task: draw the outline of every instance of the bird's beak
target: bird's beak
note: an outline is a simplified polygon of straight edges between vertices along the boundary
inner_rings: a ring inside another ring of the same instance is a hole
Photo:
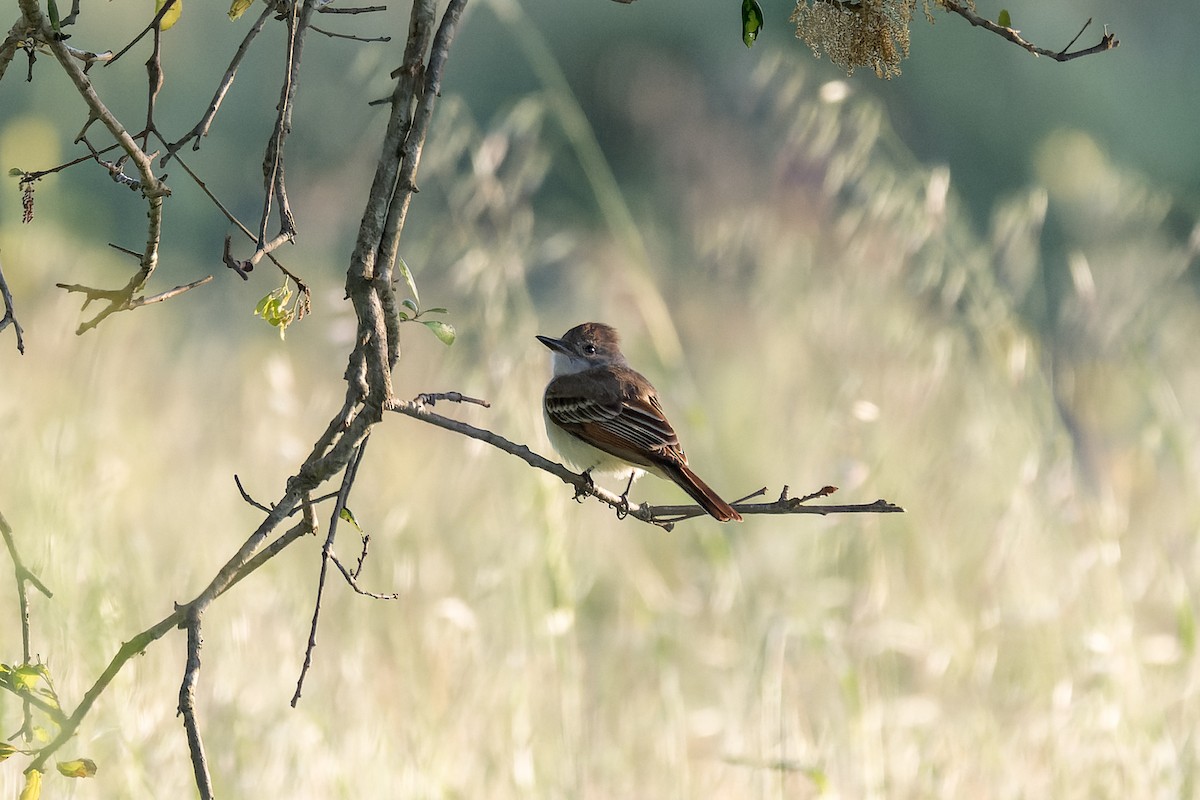
[[[540,335],[535,337],[544,345],[553,351],[569,355],[570,351],[562,340]]]

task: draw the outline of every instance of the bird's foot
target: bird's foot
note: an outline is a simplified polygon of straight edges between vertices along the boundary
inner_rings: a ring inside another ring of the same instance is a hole
[[[584,486],[576,486],[576,490],[573,499],[579,502],[583,502],[585,498],[591,495],[595,485],[591,475],[592,469],[590,468],[585,470],[581,473],[584,480]]]
[[[631,473],[628,483],[626,488],[619,498],[619,504],[617,507],[616,512],[618,519],[624,519],[630,512],[631,508],[630,503],[628,498],[628,494],[632,487],[635,473]]]

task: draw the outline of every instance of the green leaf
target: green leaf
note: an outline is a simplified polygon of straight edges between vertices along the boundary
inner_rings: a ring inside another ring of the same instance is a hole
[[[343,520],[352,524],[361,534],[362,530],[361,527],[356,521],[351,511],[348,507],[343,507],[338,516]]]
[[[449,323],[438,321],[421,321],[423,325],[429,328],[440,341],[449,346],[454,343],[456,336],[455,328]]]
[[[1001,27],[1011,28],[1011,19],[1010,12],[1006,9],[1001,9],[999,13],[997,22]]]
[[[18,752],[17,748],[6,742],[0,741],[0,763]]]
[[[411,299],[406,298],[402,301],[401,305],[408,309],[415,315],[419,314],[419,310],[417,304]]]
[[[26,173],[22,169],[13,167],[8,171],[8,175],[12,177],[21,177]]]
[[[78,778],[89,778],[94,776],[97,771],[97,764],[91,759],[84,758],[63,762],[57,762],[56,766],[59,773],[67,777]]]
[[[397,261],[399,265],[400,271],[405,281],[412,293],[413,297],[418,305],[420,303],[418,291],[414,279],[410,270],[403,258],[397,255]]]
[[[433,308],[427,309],[422,313],[428,314],[433,313],[445,314],[449,313],[447,308],[440,307]]]
[[[39,681],[46,677],[44,665],[23,665],[14,670],[12,674],[14,686],[18,691],[31,691],[35,689]]]
[[[238,20],[252,4],[252,0],[233,0],[228,13],[228,17],[231,21]]]
[[[1182,603],[1178,607],[1176,615],[1177,627],[1177,634],[1183,649],[1189,656],[1195,652],[1197,637],[1197,628],[1196,619],[1190,603]]]
[[[756,0],[743,0],[741,10],[743,34],[743,41],[748,48],[752,46],[758,35],[763,25],[763,16],[761,8]]]
[[[286,328],[296,319],[296,310],[287,307],[292,297],[292,292],[285,279],[284,285],[274,290],[261,299],[255,308],[254,315],[260,317],[269,324],[279,329],[280,337],[284,340]]]
[[[53,32],[57,33],[61,31],[60,22],[60,15],[55,0],[48,0],[48,11]]]

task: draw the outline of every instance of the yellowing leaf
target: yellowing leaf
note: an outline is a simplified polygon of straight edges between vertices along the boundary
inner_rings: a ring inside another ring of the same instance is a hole
[[[182,9],[182,0],[175,0],[172,6],[162,17],[160,21],[160,30],[165,31],[171,28],[178,20],[181,15]],[[166,4],[168,0],[156,0],[155,5],[155,11],[156,15],[161,11]]]
[[[422,320],[421,324],[425,325],[443,344],[449,346],[454,343],[456,336],[455,328],[449,323],[438,321],[428,321]]]
[[[229,20],[236,20],[242,16],[247,9],[252,5],[253,0],[233,0],[228,13]]]
[[[94,776],[97,771],[97,766],[93,760],[84,758],[63,762],[58,762],[56,766],[59,772],[66,777],[81,778],[89,778]]]
[[[36,770],[32,770],[26,773],[26,783],[19,797],[19,800],[39,800],[40,796],[42,772]]]

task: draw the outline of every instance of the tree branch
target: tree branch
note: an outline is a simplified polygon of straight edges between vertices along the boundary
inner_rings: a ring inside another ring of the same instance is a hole
[[[14,327],[17,349],[20,354],[24,354],[23,330],[15,314],[14,300],[4,275],[2,263],[0,263],[0,296],[3,300],[5,312],[0,321],[0,332],[10,325]]]
[[[160,167],[164,167],[180,148],[190,140],[195,139],[192,150],[197,151],[200,146],[200,138],[206,137],[213,121],[228,91],[231,87],[241,63],[253,41],[262,30],[266,22],[274,12],[268,3],[242,40],[217,88],[211,101],[200,121],[186,134],[175,142],[166,145],[166,152],[159,162]]]
[[[22,636],[22,665],[29,665],[32,657],[30,641],[28,596],[26,585],[32,585],[46,597],[51,598],[54,594],[24,564],[17,549],[13,532],[2,512],[0,512],[0,533],[3,537],[14,569]],[[18,733],[28,742],[32,740],[34,730],[31,704],[37,704],[37,699],[23,694],[23,723]],[[57,709],[42,709],[57,712]]]
[[[395,401],[387,409],[483,442],[523,460],[532,467],[548,472],[574,488],[576,498],[591,496],[615,510],[619,518],[627,516],[670,530],[676,522],[707,514],[697,505],[654,506],[646,504],[630,505],[625,498],[594,484],[589,475],[575,472],[532,451],[528,446],[515,443],[493,432],[431,412],[423,399],[430,395],[420,395],[412,401]],[[817,514],[824,515],[838,513],[895,513],[905,511],[902,507],[881,499],[869,504],[818,506],[804,505],[807,501],[837,490],[832,486],[802,498],[789,498],[786,485],[779,498],[773,502],[748,504],[740,501],[732,504],[740,514]],[[432,396],[444,399],[460,398],[464,402],[472,402],[487,406],[485,402],[450,393]],[[764,488],[749,497],[765,493]]]
[[[969,7],[954,0],[938,0],[947,10],[961,16],[973,25],[990,31],[1015,44],[1036,56],[1045,56],[1060,62],[1064,62],[1095,53],[1104,52],[1115,48],[1120,45],[1114,34],[1109,33],[1106,29],[1099,43],[1086,49],[1072,52],[1066,52],[1093,21],[1089,18],[1080,31],[1063,50],[1055,52],[1035,45],[1022,38],[1017,30],[1001,25],[982,17]]]

